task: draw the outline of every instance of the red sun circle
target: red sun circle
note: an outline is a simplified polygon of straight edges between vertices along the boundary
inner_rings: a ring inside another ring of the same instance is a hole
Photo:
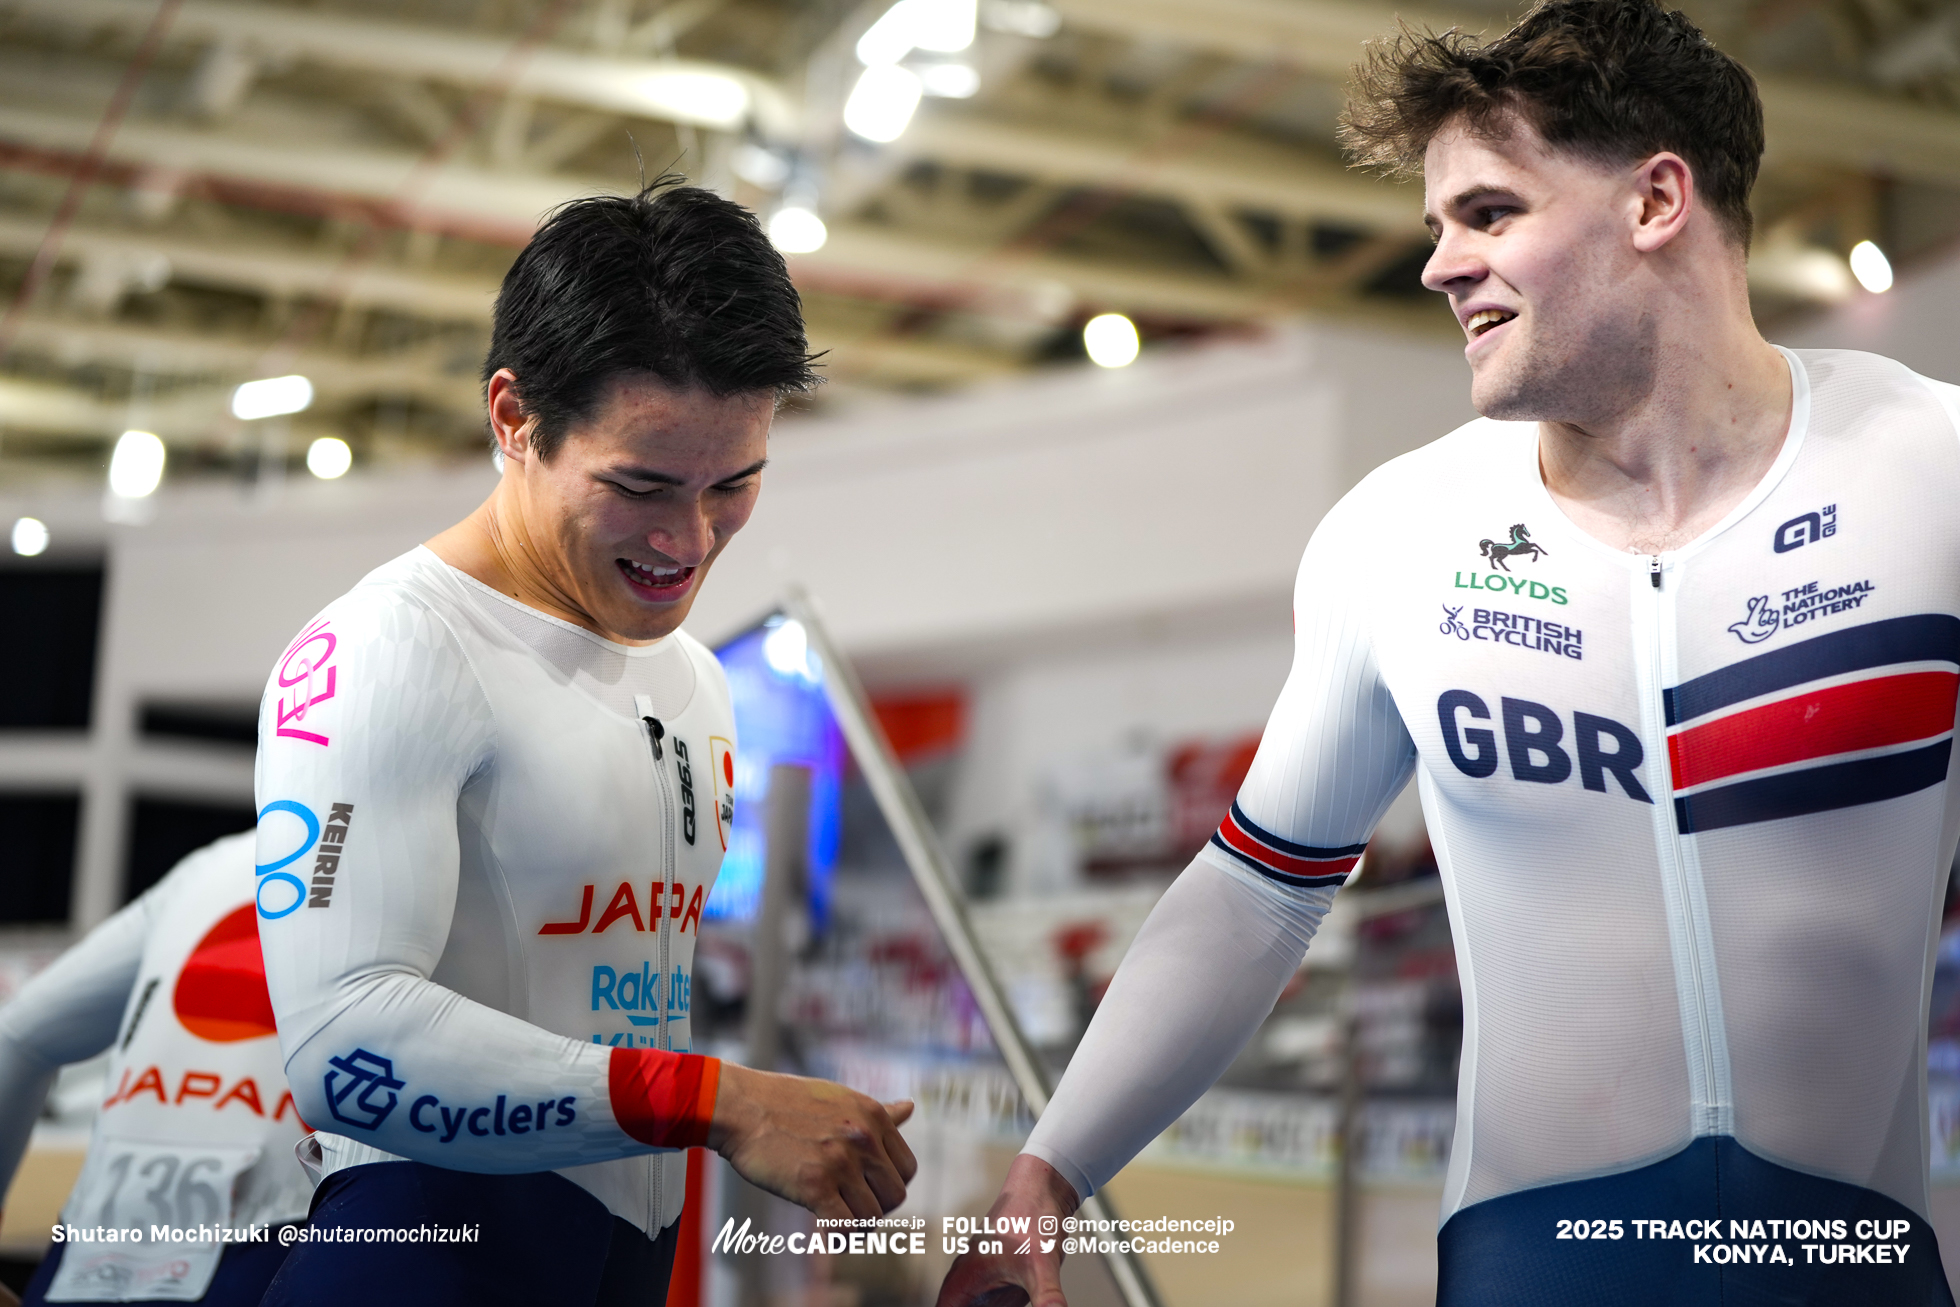
[[[224,917],[202,939],[185,962],[173,992],[173,1008],[180,1023],[194,1035],[211,1042],[234,1042],[276,1034],[276,1027],[266,982],[254,908],[249,902]]]

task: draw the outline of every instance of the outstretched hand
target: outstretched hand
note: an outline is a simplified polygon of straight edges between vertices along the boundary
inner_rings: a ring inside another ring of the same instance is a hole
[[[1024,1303],[1036,1307],[1067,1307],[1059,1276],[1063,1257],[1058,1229],[1042,1234],[1041,1216],[1060,1218],[1072,1215],[1081,1202],[1072,1187],[1046,1162],[1024,1153],[1013,1161],[1001,1193],[987,1214],[992,1218],[1027,1218],[1034,1236],[1030,1253],[966,1253],[956,1259],[941,1288],[936,1307],[1017,1307]],[[1011,1249],[1018,1246],[1008,1239],[1002,1246]]]
[[[887,1105],[833,1082],[759,1071],[724,1062],[708,1143],[750,1183],[828,1218],[881,1216],[899,1205],[917,1168],[916,1158],[896,1128],[911,1116],[914,1103],[905,1099]]]

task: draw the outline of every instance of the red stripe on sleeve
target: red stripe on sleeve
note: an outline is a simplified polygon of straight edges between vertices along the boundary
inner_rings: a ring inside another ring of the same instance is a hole
[[[720,1060],[699,1055],[614,1047],[609,1064],[609,1095],[614,1118],[626,1133],[640,1142],[663,1148],[704,1147],[712,1121],[719,1079]]]
[[[1802,694],[1679,732],[1668,739],[1674,787],[1678,790],[1741,773],[1865,749],[1878,748],[1931,737],[1953,728],[1960,677],[1950,672],[1917,672],[1867,680]]]
[[[1306,877],[1327,877],[1346,874],[1359,860],[1358,856],[1321,861],[1301,858],[1279,852],[1256,840],[1239,828],[1229,814],[1219,829],[1220,836],[1234,848],[1270,868],[1288,874]]]

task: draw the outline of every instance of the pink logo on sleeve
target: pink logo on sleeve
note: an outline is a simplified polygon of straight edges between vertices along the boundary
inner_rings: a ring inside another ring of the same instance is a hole
[[[329,736],[300,728],[289,723],[305,724],[309,710],[334,696],[337,688],[337,670],[330,662],[338,641],[324,620],[307,628],[285,654],[279,669],[277,684],[291,693],[280,695],[277,706],[277,736],[297,738],[324,746],[329,745]]]

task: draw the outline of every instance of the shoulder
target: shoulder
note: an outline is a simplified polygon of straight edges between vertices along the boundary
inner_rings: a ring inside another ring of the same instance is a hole
[[[672,637],[686,654],[695,671],[696,694],[705,694],[716,711],[725,716],[732,714],[732,698],[725,672],[716,654],[702,642],[684,630],[676,630]]]
[[[1453,502],[1460,499],[1468,485],[1485,481],[1509,468],[1512,456],[1537,443],[1537,424],[1476,418],[1432,442],[1386,462],[1365,476],[1337,505],[1333,513],[1376,512],[1387,508],[1400,512],[1426,502]]]
[[[286,646],[271,671],[261,712],[261,746],[283,737],[321,747],[358,723],[366,733],[395,738],[418,733],[455,734],[461,718],[488,717],[488,700],[474,664],[457,634],[458,597],[444,590],[443,564],[425,550],[416,550],[377,569],[323,609]]]
[[[1509,474],[1528,463],[1537,441],[1536,424],[1476,419],[1430,443],[1391,460],[1372,470],[1331,508],[1315,531],[1315,542],[1328,538],[1348,539],[1352,532],[1366,530],[1379,536],[1387,525],[1397,525],[1393,538],[1409,537],[1411,524],[1429,523],[1450,516],[1486,488],[1501,485]]]
[[[234,889],[241,901],[250,894],[255,863],[256,832],[249,829],[219,839],[186,855],[148,892],[153,911],[180,899],[194,899]]]
[[[1875,353],[1838,349],[1802,349],[1788,351],[1802,364],[1801,391],[1811,408],[1811,426],[1819,435],[1859,435],[1874,431],[1897,434],[1902,420],[1909,426],[1932,427],[1940,436],[1960,435],[1960,388],[1916,373],[1898,361]]]
[[[309,670],[322,672],[330,663],[363,653],[415,660],[462,660],[462,651],[452,632],[452,615],[458,601],[440,575],[443,565],[424,549],[416,549],[374,570],[314,616],[283,651],[274,679],[284,686]]]

